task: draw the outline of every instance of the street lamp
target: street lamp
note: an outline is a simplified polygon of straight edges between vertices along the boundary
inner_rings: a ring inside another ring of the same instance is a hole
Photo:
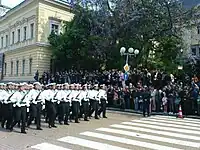
[[[125,47],[121,47],[120,52],[122,56],[125,55],[126,55],[126,64],[128,64],[128,60],[129,56],[133,56],[131,55],[137,56],[139,54],[139,50],[137,49],[133,49],[131,46],[128,50],[128,52],[126,52],[126,48]]]
[[[181,49],[180,52],[181,54],[179,56],[179,61],[180,65],[178,65],[178,70],[183,70],[183,66],[182,59],[183,49]]]

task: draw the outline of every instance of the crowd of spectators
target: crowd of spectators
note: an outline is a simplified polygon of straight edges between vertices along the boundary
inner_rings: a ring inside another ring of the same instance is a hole
[[[124,109],[132,109],[136,111],[143,111],[143,105],[142,94],[146,86],[151,94],[150,104],[150,111],[160,112],[172,114],[176,114],[178,112],[178,108],[179,104],[182,104],[182,108],[184,113],[193,114],[198,114],[198,107],[197,103],[199,95],[199,87],[200,85],[197,79],[193,80],[192,85],[190,80],[188,76],[184,76],[184,80],[178,80],[174,75],[163,72],[156,70],[149,71],[146,69],[135,69],[128,73],[128,79],[123,72],[114,69],[107,71],[100,71],[96,70],[92,72],[84,71],[78,71],[72,70],[61,72],[57,72],[53,75],[45,71],[42,76],[38,79],[41,83],[46,84],[53,82],[59,83],[59,84],[68,82],[66,83],[97,84],[97,83],[107,85],[108,102],[108,106],[113,107]]]

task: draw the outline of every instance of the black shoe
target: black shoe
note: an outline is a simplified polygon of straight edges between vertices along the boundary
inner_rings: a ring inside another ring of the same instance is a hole
[[[108,118],[105,116],[103,116],[103,118]]]
[[[21,131],[21,133],[26,134],[28,133],[25,131]]]
[[[69,125],[69,123],[64,123],[64,125]]]
[[[99,117],[95,117],[95,119],[99,119]]]
[[[52,126],[50,125],[47,127],[52,128]]]
[[[58,123],[61,125],[63,125],[63,123],[61,122]]]
[[[38,130],[43,130],[43,129],[39,127],[39,128],[36,129]]]
[[[9,130],[10,130],[11,133],[13,130],[12,126]]]
[[[4,124],[2,122],[1,127],[4,128]]]
[[[75,123],[81,123],[79,121],[75,121]]]
[[[56,128],[58,127],[54,125],[51,127]]]
[[[84,119],[84,121],[90,121],[88,119]]]

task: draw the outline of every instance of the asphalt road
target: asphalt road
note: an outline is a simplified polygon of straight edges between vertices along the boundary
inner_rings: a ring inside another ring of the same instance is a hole
[[[55,129],[49,129],[46,123],[42,123],[43,131],[36,131],[34,125],[31,126],[31,129],[28,129],[27,134],[25,135],[19,133],[20,129],[19,128],[15,128],[14,132],[8,132],[5,130],[0,130],[0,150],[69,150],[88,150],[92,149],[103,150],[146,150],[150,149],[163,150],[179,150],[183,149],[188,150],[195,150],[200,149],[200,121],[193,119],[177,119],[173,117],[157,116],[153,116],[148,118],[144,118],[139,115],[132,115],[112,113],[107,113],[108,119],[102,119],[98,120],[92,119],[88,122],[81,121],[81,124],[70,123],[70,126],[60,125]]]

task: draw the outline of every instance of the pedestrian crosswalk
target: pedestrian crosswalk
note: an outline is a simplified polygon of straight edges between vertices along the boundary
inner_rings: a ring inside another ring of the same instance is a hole
[[[108,150],[144,150],[150,149],[157,150],[194,150],[200,149],[200,121],[196,119],[184,118],[186,119],[180,119],[170,116],[153,116],[146,118],[142,118],[119,123],[120,124],[111,124],[110,126],[98,128],[94,130],[82,132],[78,135],[74,136],[68,136],[60,138],[56,140],[56,144],[48,143],[42,143],[35,145],[30,148],[40,150],[77,150],[81,147],[85,150],[85,149]]]

